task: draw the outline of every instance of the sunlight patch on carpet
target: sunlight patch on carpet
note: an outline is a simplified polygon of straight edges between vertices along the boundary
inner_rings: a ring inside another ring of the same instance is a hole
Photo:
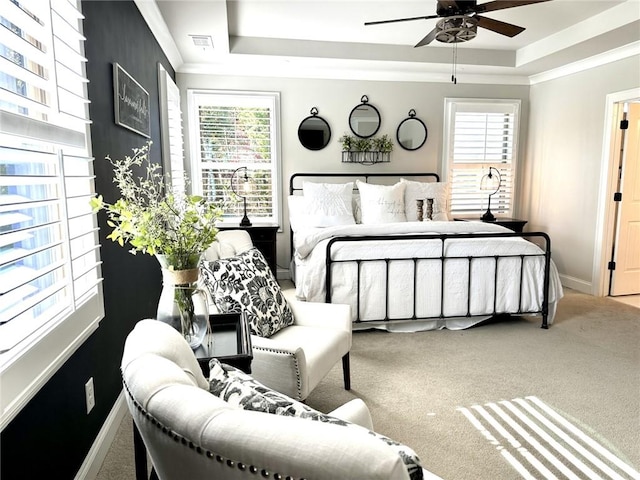
[[[457,408],[467,419],[517,472],[523,478],[529,480],[547,479],[596,480],[640,480],[640,473],[594,439],[535,396],[529,396],[508,401],[502,401]]]

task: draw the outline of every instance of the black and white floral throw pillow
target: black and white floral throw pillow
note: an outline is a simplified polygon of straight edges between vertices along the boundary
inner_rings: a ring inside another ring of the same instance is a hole
[[[264,337],[269,337],[281,329],[294,323],[293,317],[289,306],[275,278],[261,252],[255,247],[235,256],[208,262],[202,262],[201,269],[201,279],[208,290],[213,301],[220,313],[237,313],[246,312],[252,334]]]
[[[226,364],[221,363],[213,357],[210,361],[209,389],[210,393],[225,401],[231,406],[247,410],[258,411],[273,414],[298,417],[342,426],[346,428],[362,428],[351,423],[320,412],[283,394],[270,389],[243,372]],[[411,448],[370,430],[369,434],[383,442],[395,451],[399,455],[406,467],[411,480],[423,480],[423,471],[417,454]]]

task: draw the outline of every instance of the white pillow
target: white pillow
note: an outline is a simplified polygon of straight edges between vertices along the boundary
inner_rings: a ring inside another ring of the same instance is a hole
[[[421,182],[409,180],[401,178],[400,182],[406,186],[404,195],[405,209],[407,221],[418,221],[416,200],[420,199],[425,200],[423,208],[424,216],[423,220],[427,220],[426,216],[427,204],[426,199],[430,198],[434,199],[432,220],[437,221],[447,221],[451,220],[448,203],[449,184],[445,182]]]
[[[288,198],[289,220],[291,229],[296,233],[301,228],[308,227],[308,218],[306,214],[307,208],[307,200],[301,195],[290,195]]]
[[[303,193],[305,200],[304,208],[306,217],[305,222],[306,226],[321,227],[355,224],[352,208],[353,183],[338,184],[303,182]]]
[[[361,199],[359,194],[355,194],[353,195],[352,204],[353,214],[356,224],[361,224],[362,222],[362,218]]]
[[[391,186],[370,184],[357,180],[358,189],[360,193],[362,224],[374,224],[400,222],[406,221],[404,195],[405,185],[399,182]]]

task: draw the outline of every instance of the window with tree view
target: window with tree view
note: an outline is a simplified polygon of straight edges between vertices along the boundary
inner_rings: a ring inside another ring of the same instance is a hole
[[[193,191],[224,207],[223,221],[236,223],[243,215],[243,201],[235,193],[246,197],[247,214],[253,222],[279,223],[278,194],[279,163],[278,144],[278,121],[279,95],[275,93],[246,93],[211,91],[188,91],[191,140],[191,164]],[[244,170],[239,174],[233,175],[240,167],[246,167],[248,186],[244,185]]]

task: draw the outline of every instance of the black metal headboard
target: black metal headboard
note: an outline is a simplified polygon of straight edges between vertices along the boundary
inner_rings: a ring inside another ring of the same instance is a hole
[[[294,195],[302,192],[302,184],[304,180],[329,183],[334,183],[352,181],[354,182],[354,190],[358,189],[356,188],[355,180],[359,179],[364,182],[369,183],[378,183],[388,185],[396,184],[401,178],[405,178],[409,180],[420,181],[439,182],[439,175],[435,173],[334,173],[323,173],[315,172],[313,173],[295,173],[290,177],[289,186],[289,195]],[[290,226],[290,253],[293,257],[293,232]]]
[[[409,180],[439,182],[439,175],[435,173],[361,173],[322,173],[316,172],[314,173],[295,173],[290,177],[289,186],[289,194],[293,195],[302,190],[302,182],[305,180],[321,181],[329,183],[337,181],[354,181],[358,179],[364,182],[369,183],[379,182],[382,184],[390,185],[399,181],[401,177]]]

